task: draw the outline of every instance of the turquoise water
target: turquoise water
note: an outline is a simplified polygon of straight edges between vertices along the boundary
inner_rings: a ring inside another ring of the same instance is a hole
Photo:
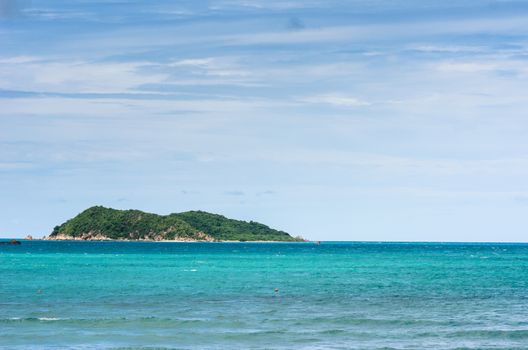
[[[143,348],[210,349],[528,349],[528,244],[324,243],[318,245],[307,243],[177,243],[24,241],[20,246],[0,245],[0,349],[139,349]]]

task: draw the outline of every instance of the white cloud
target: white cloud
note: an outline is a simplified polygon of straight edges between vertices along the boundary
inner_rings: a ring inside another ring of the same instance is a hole
[[[489,176],[506,175],[528,175],[528,158],[519,157],[514,158],[481,159],[435,158],[421,158],[402,155],[398,156],[375,153],[366,153],[336,150],[320,150],[291,149],[287,150],[269,150],[269,152],[259,154],[256,158],[259,160],[286,164],[331,166],[350,167],[362,173],[366,171],[374,171],[379,174],[392,174],[390,176],[416,174],[432,176],[468,175]],[[231,161],[243,161],[255,158],[254,154],[249,152],[237,155],[241,158],[232,158]]]
[[[371,104],[363,100],[355,97],[337,93],[333,93],[329,94],[324,94],[308,96],[299,99],[299,101],[308,103],[321,104],[325,104],[334,106],[339,107],[359,107],[368,106]]]
[[[38,57],[34,56],[27,56],[21,55],[23,56],[18,56],[6,57],[0,58],[0,64],[25,64],[33,62],[36,62],[42,60]]]
[[[240,66],[234,58],[214,58],[192,58],[176,61],[167,65],[170,67],[188,67],[196,69],[192,72],[207,76],[220,77],[247,77],[252,76],[250,72],[246,70],[240,69]]]
[[[445,45],[421,44],[423,45],[410,45],[408,48],[412,50],[424,52],[429,53],[449,53],[453,54],[458,53],[485,53],[490,52],[490,49],[484,46]]]
[[[225,9],[231,7],[242,7],[258,9],[279,10],[284,10],[299,9],[318,6],[324,5],[328,2],[314,1],[315,0],[294,1],[283,1],[285,0],[274,2],[276,1],[258,0],[224,0],[215,3],[209,8],[213,10],[218,10]]]
[[[501,72],[514,72],[520,74],[528,74],[528,64],[526,61],[504,60],[489,59],[487,60],[481,60],[465,61],[461,60],[457,61],[446,61],[434,64],[435,68],[440,71],[462,73]]]
[[[476,34],[480,33],[503,34],[528,30],[528,20],[526,16],[515,17],[472,19],[412,22],[388,24],[375,24],[327,27],[286,32],[264,32],[231,36],[224,38],[228,41],[240,44],[294,44],[320,42],[353,41],[360,39],[389,38],[396,37],[400,39],[416,38],[430,35],[453,34]]]
[[[168,65],[169,66],[189,66],[206,67],[206,68],[211,66],[215,59],[211,58],[192,58],[190,59],[185,59],[173,62]]]
[[[98,18],[94,13],[77,11],[65,10],[39,8],[33,7],[35,8],[28,8],[21,11],[23,15],[35,18],[42,20],[69,20],[73,19],[78,20],[95,20]]]
[[[166,64],[146,61],[108,62],[73,61],[64,59],[30,56],[13,56],[11,57],[0,57],[0,89],[54,93],[118,93],[137,92],[142,86],[151,84],[170,85],[226,85],[249,86],[264,86],[250,70],[242,69],[236,58],[192,58],[175,61]],[[149,89],[141,92],[149,93]]]
[[[29,163],[17,162],[4,162],[0,161],[0,171],[20,170],[25,169],[30,169],[33,165]]]
[[[112,63],[62,60],[56,60],[50,61],[43,58],[27,57],[22,56],[3,59],[3,63],[0,67],[0,88],[4,89],[29,91],[79,93],[117,93],[128,92],[141,85],[151,83],[158,83],[164,81],[168,75],[161,73],[147,73],[141,72],[141,68],[148,66],[150,62],[116,62]]]
[[[272,105],[272,102],[262,99],[194,99],[152,100],[108,99],[86,98],[79,99],[73,98],[47,97],[26,98],[6,99],[2,100],[2,108],[0,112],[0,116],[11,117],[17,114],[29,115],[64,116],[68,117],[83,116],[110,118],[118,118],[125,115],[127,118],[138,117],[146,118],[161,114],[170,114],[178,111],[212,113],[218,116],[226,114],[241,113],[257,110]]]

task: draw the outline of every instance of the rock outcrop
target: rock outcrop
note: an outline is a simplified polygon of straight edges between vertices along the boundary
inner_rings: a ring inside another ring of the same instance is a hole
[[[14,240],[6,241],[0,241],[0,245],[20,245],[21,243],[20,241],[13,239]]]

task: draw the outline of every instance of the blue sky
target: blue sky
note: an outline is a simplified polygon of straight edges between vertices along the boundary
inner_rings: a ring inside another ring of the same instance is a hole
[[[133,208],[160,213],[202,209],[245,220],[255,220],[314,240],[500,241],[528,241],[528,2],[511,0],[405,0],[295,1],[245,0],[177,1],[0,0],[0,236],[46,235],[55,226],[89,206],[98,204],[118,208]]]

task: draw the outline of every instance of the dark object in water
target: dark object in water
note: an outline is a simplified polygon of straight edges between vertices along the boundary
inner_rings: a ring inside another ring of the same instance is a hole
[[[6,241],[0,241],[0,245],[11,244],[16,245],[20,245],[21,243],[20,241],[13,239],[14,240]]]

